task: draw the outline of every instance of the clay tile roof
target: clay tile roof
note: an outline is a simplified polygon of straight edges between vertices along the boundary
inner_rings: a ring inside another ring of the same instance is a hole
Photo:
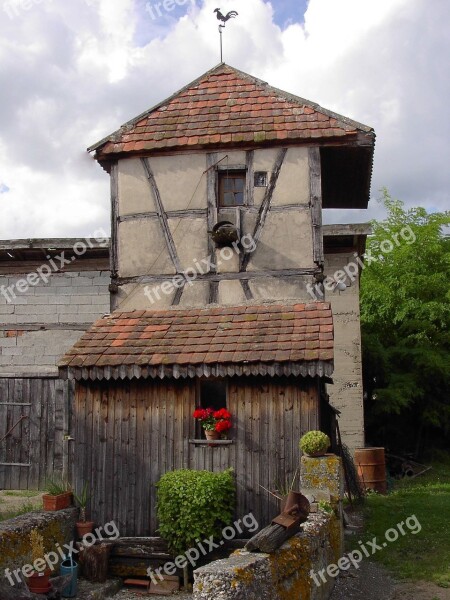
[[[125,124],[117,131],[90,147],[89,151],[96,150],[96,158],[101,161],[113,155],[118,155],[184,148],[206,148],[212,146],[232,146],[271,143],[291,143],[322,139],[354,139],[359,133],[367,136],[370,144],[375,136],[371,128],[325,109],[315,103],[271,87],[267,83],[222,63],[159,104]]]
[[[329,303],[316,302],[308,304],[249,306],[178,310],[118,312],[97,321],[81,338],[58,364],[62,368],[69,368],[69,375],[79,379],[150,377],[192,377],[199,375],[265,374],[274,375],[331,375],[333,368],[333,320]]]

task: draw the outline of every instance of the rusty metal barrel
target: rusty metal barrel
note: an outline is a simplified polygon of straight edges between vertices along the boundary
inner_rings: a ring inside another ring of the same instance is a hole
[[[358,471],[358,475],[363,486],[367,490],[374,490],[379,493],[383,494],[387,493],[385,450],[383,447],[371,447],[367,448],[357,448],[355,451],[355,463]]]

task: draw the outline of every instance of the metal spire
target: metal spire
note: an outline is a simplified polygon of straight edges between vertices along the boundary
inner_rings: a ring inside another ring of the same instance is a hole
[[[216,13],[217,19],[222,22],[219,24],[220,44],[220,62],[223,62],[223,48],[222,33],[226,23],[230,18],[234,18],[238,15],[237,11],[231,10],[225,16],[220,12],[220,8],[216,8],[213,13]]]

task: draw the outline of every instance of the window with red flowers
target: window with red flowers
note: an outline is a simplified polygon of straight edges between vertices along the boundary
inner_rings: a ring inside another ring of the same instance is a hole
[[[211,408],[215,411],[222,409],[226,409],[227,405],[227,382],[223,379],[209,379],[200,380],[198,385],[197,392],[198,396],[196,405],[204,409]],[[196,423],[195,438],[200,439],[205,438],[204,430],[202,428],[198,420]]]

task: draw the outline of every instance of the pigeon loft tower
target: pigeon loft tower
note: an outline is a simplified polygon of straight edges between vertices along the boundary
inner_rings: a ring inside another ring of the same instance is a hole
[[[123,535],[151,535],[156,531],[155,484],[166,471],[184,467],[215,470],[234,467],[238,484],[237,514],[253,513],[262,526],[278,512],[260,485],[271,490],[280,473],[290,478],[299,464],[298,438],[309,429],[329,428],[326,394],[343,415],[341,423],[344,439],[352,446],[361,445],[363,436],[357,280],[346,292],[320,295],[323,274],[349,261],[354,251],[362,248],[367,227],[322,226],[323,208],[367,208],[375,137],[372,129],[277,88],[222,63],[170,97],[129,122],[89,149],[111,178],[112,239],[111,243],[112,315],[96,322],[61,362],[61,374],[76,381],[74,405],[75,482],[89,481],[92,492],[92,517],[97,523],[113,518]],[[226,408],[233,414],[229,437],[210,446],[192,415],[196,406]]]

